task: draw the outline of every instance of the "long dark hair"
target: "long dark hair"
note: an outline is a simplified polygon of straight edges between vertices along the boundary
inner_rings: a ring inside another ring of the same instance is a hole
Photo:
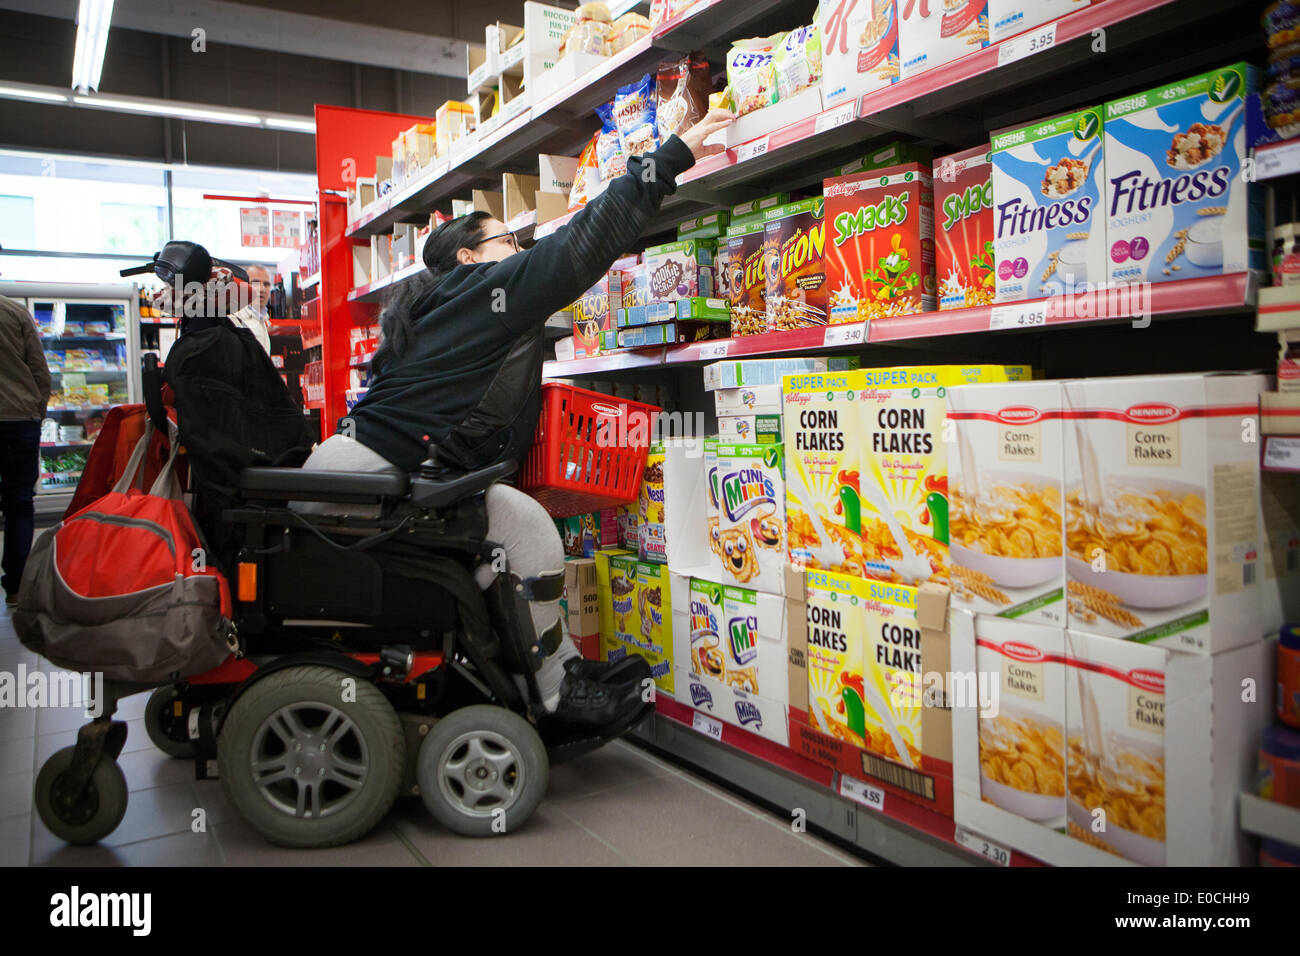
[[[440,225],[428,236],[423,249],[423,259],[427,270],[411,280],[393,287],[385,299],[380,318],[382,342],[373,362],[376,368],[388,360],[399,357],[405,352],[412,333],[414,315],[418,304],[427,297],[458,264],[457,253],[462,248],[473,248],[481,243],[485,233],[484,222],[491,217],[487,212],[475,211]]]

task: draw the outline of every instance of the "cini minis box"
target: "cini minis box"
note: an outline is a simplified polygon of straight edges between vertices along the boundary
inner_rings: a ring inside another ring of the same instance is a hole
[[[1102,204],[1105,185],[1102,109],[1094,107],[993,135],[992,143],[995,230],[996,293],[998,302],[1020,301],[1072,292],[1081,285],[1103,283],[1107,274],[1106,222]]]
[[[903,0],[899,27],[899,53],[901,64],[901,78],[905,79],[985,47],[989,42],[988,0]]]
[[[824,180],[825,215],[827,220],[826,269],[830,290],[830,322],[834,324],[859,322],[935,309],[933,185],[929,165],[909,164]]]
[[[731,225],[727,231],[725,256],[720,253],[719,282],[725,282],[731,311],[731,331],[733,336],[761,334],[767,331],[766,297],[766,276],[764,260],[764,240],[766,224],[760,217]],[[726,270],[726,280],[721,278],[722,269]]]
[[[1064,394],[1059,381],[957,386],[947,392],[947,417],[952,424],[947,452],[949,475],[949,538],[954,607],[1005,618],[1060,627],[1065,627],[1064,490]]]
[[[896,0],[828,0],[820,5],[817,24],[820,30],[823,61],[822,91],[825,106],[829,107],[890,85],[899,79],[898,12]]]
[[[1162,281],[1264,269],[1264,190],[1240,176],[1246,154],[1245,102],[1260,86],[1256,68],[1239,63],[1143,93],[1105,104],[1106,197],[1109,279],[1122,282]]]
[[[1066,401],[1065,468],[1068,623],[1072,630],[1201,654],[1213,654],[1259,640],[1262,633],[1258,591],[1260,486],[1258,460],[1258,393],[1266,380],[1261,376],[1213,374],[1156,376],[1068,381],[1063,384]]]
[[[1094,0],[988,0],[988,12],[991,42],[998,42],[1081,9],[1087,8]]]
[[[824,259],[825,235],[824,204],[820,196],[768,210],[765,214],[763,253],[767,331],[780,331],[827,324],[828,288]]]
[[[787,375],[784,380],[784,433],[786,437],[786,509],[789,563],[794,567],[826,570],[860,576],[864,575],[858,491],[861,462],[861,400],[863,371]]]
[[[717,448],[718,531],[710,543],[722,567],[722,581],[774,594],[784,594],[785,538],[785,501],[783,449],[779,444],[720,444]]]
[[[939,310],[944,310],[989,305],[995,298],[994,225],[991,152],[985,145],[970,150],[937,159],[934,165],[934,183],[936,266]]]

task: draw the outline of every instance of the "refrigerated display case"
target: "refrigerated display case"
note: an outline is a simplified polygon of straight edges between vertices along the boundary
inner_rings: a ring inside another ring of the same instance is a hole
[[[68,284],[2,282],[0,294],[20,302],[34,316],[51,376],[51,395],[41,434],[41,465],[36,504],[37,514],[61,514],[70,503],[91,445],[112,405],[140,402],[138,294],[135,284]]]

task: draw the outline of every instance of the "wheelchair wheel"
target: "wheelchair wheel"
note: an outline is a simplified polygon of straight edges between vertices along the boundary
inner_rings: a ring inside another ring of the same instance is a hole
[[[421,746],[417,766],[417,777],[422,799],[433,817],[451,830],[465,836],[482,837],[515,831],[531,816],[546,792],[549,776],[547,752],[535,729],[524,719],[501,706],[477,705],[459,709],[438,721]]]
[[[104,755],[96,766],[86,789],[70,807],[61,799],[65,773],[71,765],[75,747],[66,747],[53,754],[41,768],[35,784],[34,801],[41,820],[54,835],[72,845],[87,845],[95,843],[112,833],[124,817],[128,801],[128,787],[123,773],[114,758]]]
[[[179,695],[174,687],[169,686],[156,689],[150,696],[143,715],[147,734],[156,747],[164,753],[174,758],[192,758],[196,752],[189,738],[185,718],[176,716],[173,705],[178,699]]]
[[[291,666],[256,682],[234,701],[218,737],[219,771],[225,793],[246,820],[270,842],[297,849],[346,844],[365,835],[388,813],[397,796],[405,769],[405,740],[400,720],[387,698],[372,684],[329,666]],[[355,680],[355,695],[344,694],[344,679]]]

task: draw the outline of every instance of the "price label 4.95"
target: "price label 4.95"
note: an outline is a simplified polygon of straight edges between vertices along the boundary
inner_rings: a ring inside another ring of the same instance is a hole
[[[722,740],[723,724],[718,720],[696,711],[693,716],[693,729],[719,742]]]
[[[992,307],[989,327],[990,331],[1005,329],[1028,328],[1047,325],[1048,304],[1046,300],[1037,301]]]
[[[870,784],[852,777],[841,775],[840,782],[840,794],[873,810],[883,811],[886,792]]]

